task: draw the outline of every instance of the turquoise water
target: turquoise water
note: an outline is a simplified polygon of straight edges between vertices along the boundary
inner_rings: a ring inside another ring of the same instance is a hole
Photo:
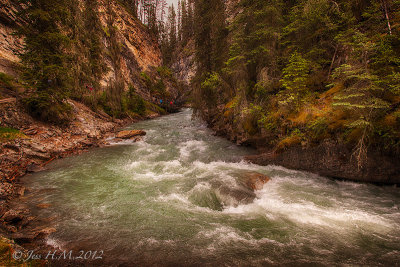
[[[395,265],[400,263],[400,190],[395,187],[387,187],[330,180],[313,174],[290,170],[277,166],[258,166],[241,161],[244,156],[255,152],[251,149],[239,147],[215,135],[200,122],[191,119],[192,110],[187,109],[180,113],[131,125],[126,129],[145,129],[148,135],[141,142],[116,144],[104,148],[94,149],[87,153],[51,163],[50,170],[25,177],[25,184],[33,192],[28,195],[33,212],[39,217],[56,217],[53,221],[57,231],[48,237],[47,243],[59,249],[104,251],[103,260],[94,265],[121,265],[194,266],[198,265],[217,266],[250,266],[306,264],[329,265],[337,264],[360,265]],[[256,193],[256,198],[252,203],[242,204],[232,196],[221,193],[221,187],[238,188],[238,178],[248,171],[256,171],[270,176],[272,180]],[[47,209],[34,208],[38,203],[48,203],[52,206]]]

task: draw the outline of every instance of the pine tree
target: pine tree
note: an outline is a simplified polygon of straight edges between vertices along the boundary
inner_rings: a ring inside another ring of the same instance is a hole
[[[365,35],[358,31],[348,31],[345,35],[341,36],[341,41],[352,48],[352,55],[348,62],[335,70],[334,77],[336,80],[336,84],[343,84],[344,90],[335,98],[334,106],[350,111],[352,121],[346,126],[357,132],[359,136],[355,153],[359,168],[362,168],[366,160],[367,154],[368,139],[372,133],[374,120],[379,114],[389,108],[389,104],[382,98],[384,90],[379,84],[379,77],[373,74],[370,67],[370,56],[375,48],[375,44],[368,39]]]
[[[121,64],[121,47],[118,41],[117,29],[114,25],[116,15],[113,8],[113,4],[111,0],[106,0],[106,7],[107,19],[106,19],[108,34],[107,39],[109,46],[107,47],[111,62],[114,73],[114,78],[110,79],[108,87],[106,91],[111,109],[111,115],[116,117],[120,116],[122,109],[122,95],[124,88],[124,83],[122,75]]]
[[[221,0],[212,0],[208,1],[200,0],[195,2],[195,16],[196,26],[195,33],[196,55],[198,66],[198,73],[205,73],[207,74],[220,69],[226,57],[227,43],[226,41],[227,33],[225,18],[225,11],[224,2]]]
[[[188,37],[191,38],[193,36],[194,32],[194,16],[193,5],[192,0],[188,0],[187,6],[188,5],[187,17]]]
[[[180,42],[181,42],[182,38],[182,7],[181,0],[178,0],[177,9],[177,41]]]
[[[189,34],[188,33],[188,17],[186,5],[186,1],[184,0],[182,0],[181,3],[181,28],[181,45],[184,46],[187,42]]]
[[[281,80],[282,85],[286,90],[281,93],[282,99],[280,103],[291,108],[299,108],[302,103],[301,102],[307,92],[307,86],[306,84],[309,73],[310,66],[310,62],[303,58],[302,54],[295,52],[290,56],[289,63],[283,70],[283,76]]]
[[[71,91],[71,71],[68,65],[69,61],[69,57],[65,52],[71,44],[69,36],[69,29],[62,28],[69,20],[70,12],[69,8],[73,3],[69,0],[52,1],[40,0],[23,1],[27,6],[22,15],[27,24],[18,31],[25,37],[25,44],[24,51],[21,57],[24,68],[23,77],[26,83],[34,89],[33,94],[25,100],[29,110],[33,115],[45,120],[55,122],[63,122],[69,118],[68,107],[64,101]]]

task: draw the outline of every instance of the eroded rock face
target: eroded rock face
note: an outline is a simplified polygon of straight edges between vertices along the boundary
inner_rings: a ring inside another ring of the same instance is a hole
[[[130,130],[128,131],[122,131],[116,134],[116,138],[125,139],[131,139],[138,136],[145,136],[146,134],[146,132],[142,130]]]
[[[162,54],[155,35],[150,33],[146,27],[117,1],[110,1],[111,8],[115,15],[113,26],[117,29],[116,34],[121,50],[120,69],[116,70],[113,62],[109,55],[110,45],[108,42],[105,33],[102,39],[105,49],[104,56],[102,64],[107,65],[108,72],[104,74],[100,81],[103,88],[107,88],[111,81],[115,80],[117,71],[121,76],[126,91],[130,87],[128,86],[133,85],[135,89],[142,97],[148,101],[152,100],[151,94],[145,83],[140,78],[141,72],[145,72],[155,79],[160,77],[157,71],[158,67],[162,66]],[[20,62],[19,54],[23,53],[24,45],[24,40],[23,36],[18,36],[14,34],[18,27],[23,27],[24,23],[18,13],[27,7],[17,1],[9,0],[2,0],[0,3],[0,71],[17,78],[18,74],[18,70],[17,66]],[[108,16],[107,9],[107,4],[105,0],[100,0],[98,14],[103,29],[108,28],[107,21]],[[178,87],[165,81],[166,89],[174,98],[178,97]],[[84,0],[80,0],[79,8],[83,8],[84,4]]]
[[[2,0],[0,4],[0,72],[6,73],[10,75],[16,75],[15,64],[19,62],[20,60],[17,54],[22,51],[24,43],[22,38],[17,36],[13,34],[18,26],[22,23],[19,19],[18,12],[22,10],[21,5],[16,1],[6,0]]]
[[[305,147],[297,146],[289,148],[283,152],[277,153],[270,152],[252,156],[247,156],[246,159],[253,163],[261,165],[269,165],[271,164],[283,166],[287,168],[312,172],[324,176],[363,182],[368,182],[386,184],[400,184],[400,159],[395,157],[388,156],[376,150],[370,149],[368,153],[368,159],[364,167],[358,170],[357,163],[351,149],[344,145],[334,141],[326,141],[317,146],[311,147]]]

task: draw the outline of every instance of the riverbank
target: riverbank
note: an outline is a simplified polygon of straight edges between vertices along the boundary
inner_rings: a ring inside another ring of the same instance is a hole
[[[338,181],[305,172],[289,170],[279,166],[262,166],[242,161],[243,157],[254,154],[254,150],[248,147],[234,145],[226,139],[218,137],[200,121],[192,120],[192,111],[185,108],[183,112],[130,125],[123,130],[141,129],[148,134],[140,142],[109,146],[52,162],[47,171],[26,176],[22,180],[29,190],[24,198],[33,215],[44,220],[50,218],[47,227],[57,229],[43,241],[60,250],[73,251],[73,255],[82,250],[89,253],[104,250],[103,259],[82,264],[101,266],[178,266],[184,263],[189,266],[220,265],[225,266],[296,265],[300,264],[313,265],[392,265],[399,260],[399,207],[400,193],[397,187]],[[243,186],[243,180],[249,172],[268,176],[271,180],[260,189],[249,192]]]
[[[0,111],[1,125],[4,129],[13,129],[13,133],[1,135],[0,152],[0,172],[1,176],[0,193],[0,235],[13,239],[18,243],[29,243],[42,239],[54,230],[46,227],[46,222],[39,222],[36,218],[32,217],[23,200],[25,189],[19,178],[25,175],[45,170],[47,165],[54,160],[85,152],[90,148],[108,145],[107,138],[113,137],[118,130],[127,124],[160,116],[156,113],[149,113],[143,117],[130,118],[122,120],[114,119],[103,112],[95,112],[78,102],[69,99],[69,103],[73,108],[74,117],[68,126],[62,127],[47,124],[34,119],[26,113],[13,101],[9,103],[2,103]],[[12,206],[11,203],[19,202],[21,198],[21,205]]]
[[[246,160],[252,163],[265,166],[270,165],[277,165],[292,169],[311,172],[323,176],[341,180],[347,180],[351,181],[384,185],[400,184],[400,160],[398,157],[385,154],[379,151],[370,150],[365,161],[360,168],[353,150],[347,146],[331,140],[327,140],[318,145],[304,147],[300,145],[293,146],[281,151],[277,151],[273,148],[258,147],[259,154],[246,157]]]
[[[263,166],[272,165],[277,165],[296,170],[306,171],[335,179],[378,184],[400,184],[400,158],[395,150],[391,154],[383,147],[377,147],[372,145],[365,149],[365,155],[359,156],[357,148],[353,144],[347,143],[334,137],[314,142],[307,139],[305,135],[298,136],[294,135],[286,136],[282,141],[278,142],[279,138],[271,132],[265,130],[261,133],[251,135],[242,130],[236,129],[228,119],[217,117],[211,120],[212,116],[202,116],[209,126],[216,134],[240,145],[246,146],[250,146],[257,149],[257,153],[245,158],[249,162]],[[285,132],[282,127],[282,132]]]

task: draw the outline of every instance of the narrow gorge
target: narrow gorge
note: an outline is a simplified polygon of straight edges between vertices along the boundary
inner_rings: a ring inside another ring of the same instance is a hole
[[[395,0],[332,0],[177,0],[0,0],[0,266],[334,266],[338,265],[397,266],[400,261],[400,78],[400,2]]]

